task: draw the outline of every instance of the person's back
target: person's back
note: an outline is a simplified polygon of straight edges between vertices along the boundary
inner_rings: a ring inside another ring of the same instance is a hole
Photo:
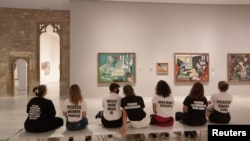
[[[154,114],[151,115],[151,120],[150,124],[158,126],[172,126],[174,123],[173,113],[174,103],[174,98],[171,94],[171,90],[168,84],[163,80],[159,80],[156,86],[156,90],[155,94],[152,99],[152,107]],[[150,133],[149,136],[154,139],[158,138],[156,137],[169,137],[169,133],[167,132],[163,132],[165,133],[162,133],[158,136],[158,135],[154,133]]]
[[[153,104],[156,104],[156,111],[158,112],[154,113],[158,116],[164,117],[165,118],[173,116],[173,111],[174,101],[174,97],[171,95],[167,97],[160,96],[156,95],[157,96],[154,96],[152,100]]]
[[[56,115],[56,111],[53,103],[51,100],[44,98],[47,93],[47,89],[45,85],[39,85],[33,89],[33,91],[37,97],[32,98],[28,103],[27,106],[26,113],[28,113],[28,116],[26,120],[25,119],[24,127],[26,131],[31,132],[44,132],[52,130],[57,128],[63,125],[63,119],[59,117],[55,117]]]
[[[185,111],[186,115],[184,119],[183,117],[183,123],[194,126],[204,125],[207,122],[206,117],[206,113],[207,101],[206,97],[204,97],[200,99],[196,99],[189,96],[187,96],[184,101],[183,104],[187,106],[188,107],[186,113]]]
[[[208,113],[208,117],[211,122],[218,123],[229,123],[231,119],[230,110],[230,106],[232,102],[232,95],[228,93],[227,92],[229,85],[228,83],[224,81],[220,81],[218,84],[218,88],[220,91],[219,93],[211,95],[211,97],[209,101],[209,105],[210,104],[207,109]]]
[[[124,96],[121,100],[121,104],[123,116],[123,122],[122,127],[120,131],[122,137],[125,137],[126,135],[127,121],[128,118],[130,122],[130,126],[131,126],[135,128],[143,128],[148,126],[150,122],[150,118],[149,117],[144,110],[145,106],[143,98],[140,96],[135,95],[134,90],[131,85],[128,84],[123,87],[123,90]],[[140,139],[141,141],[145,140],[145,136],[144,134],[140,134]]]
[[[69,101],[71,100],[67,99],[64,102],[64,110],[62,110],[68,114],[64,114],[66,118],[66,126],[67,130],[79,130],[83,129],[87,126],[88,122],[87,118],[85,113],[87,110],[86,102],[83,100],[76,105],[73,105],[75,104]],[[84,112],[84,117],[83,115]]]
[[[119,94],[114,93],[110,93],[109,95],[103,98],[103,108],[104,112],[103,110],[103,115],[105,119],[110,121],[113,120],[119,120],[117,119],[121,118],[122,114],[121,107],[120,109],[121,103],[121,96],[117,95]]]
[[[186,97],[183,102],[183,111],[181,112],[176,112],[175,117],[176,121],[180,121],[185,124],[192,126],[198,126],[206,124],[207,121],[206,116],[206,108],[208,104],[208,102],[205,96],[204,95],[204,89],[203,84],[199,82],[195,82],[193,86],[190,91],[189,95],[187,96]],[[196,131],[186,131],[184,132],[186,137],[196,137],[197,134]]]
[[[87,114],[87,105],[82,95],[81,88],[76,84],[72,84],[69,89],[68,96],[68,98],[64,101],[63,114],[65,116],[66,120],[66,129],[72,131],[76,131],[80,130],[85,129],[88,124],[88,120],[86,116]],[[91,136],[86,136],[85,140],[87,141],[91,140]],[[73,136],[69,138],[70,141],[73,140]]]
[[[119,91],[120,85],[117,83],[111,83],[109,87],[110,92],[108,96],[105,96],[102,100],[102,104],[103,110],[98,112],[98,113],[96,116],[96,118],[101,118],[102,125],[107,128],[114,128],[121,127],[122,125],[122,118],[121,103],[121,96],[119,96]],[[111,138],[111,135],[110,136]]]
[[[135,95],[133,96],[123,97],[121,101],[121,107],[122,107],[126,110],[127,114],[129,120],[134,121],[139,121],[146,117],[146,112],[144,110],[145,107],[143,99],[141,96],[137,96]]]
[[[56,112],[54,108],[52,107],[54,107],[52,101],[44,98],[39,97],[35,97],[31,99],[27,105],[27,111],[28,115],[27,120],[33,121],[37,121],[39,122],[41,120],[55,117]]]

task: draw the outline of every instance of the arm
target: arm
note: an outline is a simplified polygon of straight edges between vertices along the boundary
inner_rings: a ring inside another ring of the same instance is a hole
[[[126,135],[127,121],[127,114],[124,108],[122,108],[123,118],[123,122],[122,127],[120,132],[122,137],[124,138]]]
[[[82,113],[82,117],[86,117],[86,111],[83,111]]]
[[[64,115],[67,119],[67,112],[65,111],[63,111],[63,117]]]
[[[156,103],[153,103],[152,106],[154,114],[156,114],[157,113],[156,108]]]
[[[212,102],[210,101],[208,101],[208,105],[212,104]]]
[[[56,116],[56,112],[55,107],[52,101],[50,100],[49,99],[48,106],[47,108],[49,109],[47,109],[50,117],[55,117]]]
[[[188,110],[188,106],[184,105],[183,106],[183,111],[185,114]]]

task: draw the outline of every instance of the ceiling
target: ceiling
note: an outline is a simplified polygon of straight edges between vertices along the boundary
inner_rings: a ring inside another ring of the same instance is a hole
[[[54,10],[70,10],[70,1],[72,0],[0,0],[0,7],[7,8],[14,8],[31,9],[35,9]],[[160,3],[169,3],[188,4],[207,4],[226,5],[250,5],[250,0],[92,0],[93,1],[107,1],[126,2],[141,2]],[[83,0],[77,0],[80,1],[85,1]]]

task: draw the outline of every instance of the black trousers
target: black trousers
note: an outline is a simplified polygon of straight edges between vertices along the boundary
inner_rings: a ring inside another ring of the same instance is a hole
[[[37,133],[40,132],[44,132],[52,130],[57,128],[63,125],[63,119],[59,117],[56,117],[54,118],[49,119],[37,120],[34,121],[30,120],[27,119],[24,124],[24,126],[25,130],[29,132],[33,132]]]
[[[215,110],[213,110],[213,112],[209,115],[209,119],[211,122],[218,123],[229,123],[231,119],[230,113],[221,113]]]
[[[114,128],[121,127],[123,122],[122,117],[122,115],[120,119],[116,120],[110,120],[112,121],[106,120],[102,115],[101,121],[104,127],[109,128]]]

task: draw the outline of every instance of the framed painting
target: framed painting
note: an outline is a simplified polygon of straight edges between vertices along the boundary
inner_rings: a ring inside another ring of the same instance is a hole
[[[192,82],[196,81],[207,82],[209,81],[209,54],[207,53],[175,53],[174,56],[174,63],[175,67],[174,72],[175,82]]]
[[[45,75],[49,75],[50,73],[50,62],[48,61],[43,62],[45,63],[45,69],[44,67],[45,73]]]
[[[159,74],[167,74],[168,72],[168,63],[156,63],[156,73]]]
[[[235,82],[243,81],[241,82],[248,81],[249,83],[250,79],[250,53],[235,53],[233,54],[228,54],[228,81],[237,81]]]
[[[124,82],[135,83],[136,73],[135,69],[136,67],[136,54],[134,53],[98,53],[98,59],[97,57],[98,63],[98,83],[105,83],[120,82]]]

